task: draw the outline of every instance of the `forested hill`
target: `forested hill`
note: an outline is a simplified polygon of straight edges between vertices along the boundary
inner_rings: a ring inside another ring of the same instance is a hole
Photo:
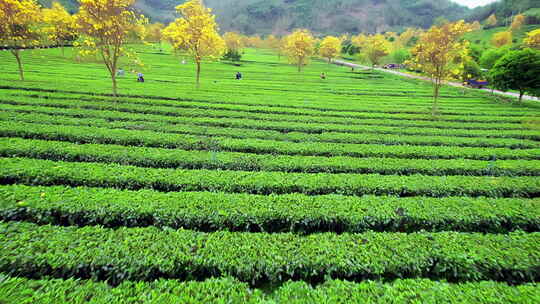
[[[246,34],[284,34],[296,28],[307,28],[317,33],[332,34],[370,32],[398,31],[405,27],[421,27],[426,28],[432,25],[439,16],[451,20],[464,19],[471,15],[472,11],[449,0],[280,0],[204,0],[205,4],[212,8],[223,31],[237,31]],[[169,22],[176,17],[174,7],[186,0],[137,0],[137,7],[154,21]],[[77,0],[58,0],[71,10],[75,10]],[[46,5],[53,0],[39,0]],[[513,0],[503,0],[507,2]]]
[[[234,30],[249,34],[283,34],[295,28],[308,28],[316,32],[337,34],[338,33],[377,32],[400,28],[406,26],[429,27],[437,17],[443,16],[449,19],[458,19],[463,18],[469,13],[468,9],[446,0],[295,0],[204,0],[205,4],[213,8],[223,30]],[[167,19],[173,16],[166,12],[179,2],[175,0],[139,0],[146,7],[151,7],[160,11],[145,10],[154,16]]]

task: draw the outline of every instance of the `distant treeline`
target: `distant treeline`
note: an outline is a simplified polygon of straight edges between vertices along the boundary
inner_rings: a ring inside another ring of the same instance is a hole
[[[325,34],[336,34],[365,32],[370,33],[390,31],[400,31],[407,27],[427,28],[435,23],[442,17],[451,21],[465,18],[469,21],[484,20],[493,13],[497,15],[500,25],[504,25],[511,18],[505,18],[520,13],[525,13],[528,18],[528,23],[540,23],[540,0],[504,0],[472,10],[448,0],[323,0],[204,0],[205,4],[213,9],[222,31],[235,31],[250,35],[256,34],[265,35],[272,34],[283,35],[297,28],[307,28],[316,33]],[[137,7],[154,22],[158,21],[166,23],[176,19],[174,7],[186,1],[182,0],[137,0]],[[77,8],[77,0],[58,0],[71,12],[75,12]],[[53,0],[38,0],[44,5],[48,6]]]

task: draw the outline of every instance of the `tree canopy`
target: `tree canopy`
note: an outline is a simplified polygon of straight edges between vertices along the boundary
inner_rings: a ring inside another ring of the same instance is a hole
[[[540,78],[538,74],[540,70],[540,51],[531,49],[525,49],[523,50],[511,51],[497,61],[490,73],[490,77],[492,80],[492,84],[495,88],[503,91],[514,90],[519,91],[519,101],[521,102],[524,94],[528,93],[535,96],[540,96]]]

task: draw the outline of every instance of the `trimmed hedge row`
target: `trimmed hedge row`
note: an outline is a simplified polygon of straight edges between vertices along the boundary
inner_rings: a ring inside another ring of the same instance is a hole
[[[89,98],[93,100],[97,100],[109,101],[113,100],[130,101],[141,99],[150,101],[181,102],[203,102],[209,104],[224,104],[247,105],[290,108],[342,112],[355,112],[359,104],[344,103],[340,101],[349,97],[334,96],[333,98],[321,100],[320,96],[311,100],[307,104],[305,99],[296,99],[288,100],[284,103],[279,101],[284,99],[260,99],[245,101],[237,98],[228,100],[216,95],[195,96],[196,92],[192,92],[191,96],[174,97],[168,97],[152,95],[128,95],[124,94],[114,97],[109,94],[103,94],[91,92],[77,92],[71,91],[24,87],[0,86],[1,92],[8,96],[22,96],[42,98],[53,98],[61,96],[74,100],[85,98]],[[491,99],[481,95],[474,97],[470,96],[463,98],[441,99],[440,104],[448,108],[469,109],[474,109],[478,111],[491,110],[495,108],[504,109],[508,109],[508,105],[503,105],[499,103],[493,103]],[[365,95],[362,99],[366,101],[365,105],[425,107],[432,103],[432,98],[412,98],[408,95],[394,96],[391,99],[379,96],[373,96]],[[384,89],[379,81],[373,89],[378,92]],[[413,93],[421,88],[415,85],[413,89],[407,93]],[[266,81],[262,85],[273,85]],[[315,87],[320,88],[320,82]],[[358,90],[357,86],[353,90]]]
[[[153,168],[215,169],[250,171],[269,171],[319,173],[354,173],[363,174],[376,173],[386,175],[404,175],[419,174],[440,176],[445,175],[502,176],[540,176],[540,160],[507,160],[489,161],[457,159],[453,160],[438,160],[383,158],[320,157],[312,156],[262,155],[246,153],[206,151],[189,151],[185,150],[123,146],[117,145],[76,144],[58,141],[33,140],[17,138],[0,138],[0,157],[22,157],[53,160],[57,161],[113,163]]]
[[[433,116],[427,111],[422,114],[393,114],[357,112],[354,118],[345,118],[322,116],[318,116],[295,114],[272,114],[245,112],[234,110],[204,109],[194,108],[180,108],[167,106],[126,103],[105,102],[97,101],[89,102],[69,100],[61,100],[18,98],[1,98],[0,103],[13,104],[23,104],[39,106],[50,106],[72,108],[79,108],[99,110],[112,110],[124,112],[178,116],[228,118],[251,118],[255,117],[259,120],[303,122],[335,123],[348,124],[354,123],[359,119],[371,119],[412,120],[435,121],[464,122],[501,123],[507,123],[520,124],[523,120],[536,119],[538,116],[502,117],[497,115],[486,116],[451,115]]]
[[[212,137],[164,133],[142,130],[111,129],[94,127],[59,125],[53,125],[6,121],[0,121],[0,137],[20,137],[24,138],[66,141],[81,143],[110,144],[126,145],[192,150],[230,151],[263,154],[276,154],[316,156],[384,157],[401,158],[436,159],[513,160],[519,159],[526,160],[540,160],[540,149],[525,149],[515,150],[504,148],[486,148],[464,147],[435,146],[379,145],[336,144],[316,142],[308,142],[300,143],[255,139],[238,139],[222,137]]]
[[[427,114],[426,105],[421,105],[401,104],[396,107],[396,104],[382,104],[377,101],[372,102],[363,100],[362,104],[355,105],[355,107],[348,110],[344,109],[333,109],[327,105],[322,108],[303,106],[279,105],[280,104],[265,105],[250,103],[222,102],[210,102],[202,100],[167,100],[136,98],[115,98],[114,100],[95,96],[82,95],[80,96],[38,95],[34,94],[8,94],[5,98],[11,100],[21,100],[21,97],[26,99],[31,98],[36,99],[63,100],[91,102],[112,102],[124,104],[138,104],[148,106],[165,106],[177,108],[189,108],[215,110],[230,110],[244,112],[272,114],[319,116],[346,118],[357,118],[358,114],[371,113],[402,114]],[[445,106],[438,112],[443,115],[450,115],[519,117],[540,115],[540,112],[533,109],[526,109],[522,108],[509,112],[507,107],[499,109],[482,107],[478,108],[473,106],[461,109]]]
[[[424,279],[399,279],[391,283],[384,283],[376,281],[368,281],[359,283],[337,280],[330,280],[321,285],[314,287],[304,282],[288,281],[271,293],[265,293],[258,289],[252,289],[248,285],[233,278],[214,278],[199,282],[193,281],[159,280],[152,282],[136,282],[126,281],[114,288],[102,282],[95,282],[88,280],[61,279],[37,280],[0,276],[0,302],[13,303],[42,303],[53,304],[76,303],[111,304],[140,303],[167,304],[174,303],[207,304],[214,303],[218,304],[229,303],[237,304],[252,303],[289,303],[293,304],[308,303],[324,303],[328,304],[347,303],[382,304],[395,303],[422,303],[433,304],[437,303],[506,304],[537,304],[540,288],[539,284],[529,284],[510,286],[504,283],[489,281],[455,284]]]
[[[337,194],[361,196],[369,194],[380,195],[445,197],[449,196],[526,197],[540,197],[540,179],[536,177],[482,177],[460,176],[428,176],[422,175],[400,176],[387,176],[375,174],[365,175],[347,174],[260,172],[197,170],[157,169],[143,168],[113,164],[56,162],[52,161],[20,158],[0,158],[0,183],[21,183],[31,185],[55,185],[109,187],[136,190],[145,188],[168,192],[177,191],[210,191],[259,194],[276,194],[299,193],[311,195]]]
[[[393,143],[401,141],[416,143],[426,142],[447,145],[455,143],[463,145],[496,145],[501,146],[540,145],[532,140],[540,140],[539,132],[532,130],[496,130],[461,130],[429,128],[371,126],[349,126],[293,123],[271,122],[243,119],[182,118],[147,114],[136,114],[108,111],[62,109],[26,106],[22,107],[7,105],[4,110],[11,110],[0,115],[1,119],[8,120],[61,124],[88,125],[103,119],[116,128],[120,128],[134,124],[162,129],[169,132],[174,132],[195,134],[208,133],[235,136],[273,138],[292,141],[307,141],[360,143],[370,140],[377,140],[383,143]],[[391,135],[383,137],[379,134]]]
[[[13,276],[76,278],[105,280],[114,285],[126,280],[153,280],[161,278],[200,279],[219,276],[231,276],[245,282],[281,282],[291,279],[319,282],[327,278],[359,280],[389,278],[418,278],[445,279],[453,282],[487,280],[502,281],[514,284],[539,281],[540,277],[540,233],[472,234],[451,232],[437,233],[414,233],[410,234],[369,232],[360,234],[344,234],[338,235],[330,233],[308,235],[225,232],[204,233],[186,230],[160,229],[152,227],[107,229],[99,227],[74,227],[38,226],[34,224],[9,222],[0,224],[0,271]]]
[[[372,119],[355,119],[346,124],[346,126],[355,125],[407,126],[412,127],[426,127],[442,129],[452,128],[455,129],[477,129],[492,130],[492,128],[514,130],[528,130],[525,126],[513,123],[499,123],[495,126],[491,123],[474,123],[470,122],[466,124],[456,122],[440,121],[397,120],[391,119],[380,119],[376,120]],[[20,100],[5,100],[1,102],[6,106],[10,105],[19,107],[30,106],[37,106],[33,103],[22,99]],[[73,102],[70,104],[57,104],[51,103],[48,107],[67,110],[65,111],[77,109],[84,110],[77,107],[78,102]],[[185,117],[183,119],[194,119],[198,117]],[[254,117],[250,116],[249,119],[258,119],[258,116]],[[345,126],[336,124],[335,128]],[[114,105],[118,103],[110,101]],[[90,109],[85,109],[88,111],[93,111]],[[42,103],[46,104],[44,99]],[[313,123],[312,121],[308,121],[308,123]],[[396,107],[396,104],[391,106]],[[102,109],[99,111],[106,111]],[[46,106],[41,106],[42,108]]]
[[[98,225],[112,228],[121,227],[144,227],[149,226],[193,229],[207,232],[221,230],[255,232],[292,232],[303,233],[326,232],[363,232],[369,230],[389,232],[446,231],[501,233],[517,230],[540,231],[540,199],[497,199],[458,197],[440,198],[418,197],[406,198],[371,196],[357,197],[336,195],[308,196],[299,194],[263,196],[257,195],[202,192],[163,193],[148,190],[132,191],[84,187],[72,188],[62,186],[48,187],[36,187],[20,185],[0,186],[0,219],[10,221],[29,221],[40,224],[75,225],[79,226]]]

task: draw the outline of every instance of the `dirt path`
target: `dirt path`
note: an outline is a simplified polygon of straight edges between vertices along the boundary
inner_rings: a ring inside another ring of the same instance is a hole
[[[418,79],[426,81],[431,81],[431,79],[427,77],[423,76],[413,75],[389,69],[375,68],[375,70],[392,74],[400,76],[414,79]],[[351,68],[367,70],[371,68],[361,65],[339,60],[334,60],[333,63],[337,65],[349,67]],[[510,92],[502,92],[504,91],[493,90],[493,93],[512,97],[519,98],[519,94]],[[524,95],[523,100],[540,101],[540,98],[526,95]],[[461,83],[451,82],[446,82],[446,84],[456,87],[461,87],[459,88],[465,87]],[[482,89],[477,89],[491,93],[492,89],[484,88]]]

